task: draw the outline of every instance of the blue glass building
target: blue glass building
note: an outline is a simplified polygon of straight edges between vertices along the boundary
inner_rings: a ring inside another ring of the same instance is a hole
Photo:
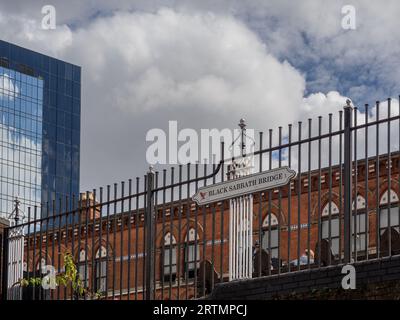
[[[13,202],[17,196],[22,204],[21,210],[26,211],[28,207],[41,206],[40,216],[52,215],[52,200],[62,198],[64,204],[66,197],[71,200],[73,195],[79,195],[80,130],[81,88],[81,68],[77,66],[47,56],[0,40],[0,217],[8,217],[13,209]]]

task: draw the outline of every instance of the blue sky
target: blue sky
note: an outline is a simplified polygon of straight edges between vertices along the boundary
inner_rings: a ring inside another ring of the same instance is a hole
[[[339,0],[326,2],[307,0],[296,2],[286,0],[220,1],[130,1],[126,0],[112,1],[53,1],[57,14],[57,30],[41,30],[41,8],[47,1],[0,0],[0,38],[82,66],[82,131],[81,184],[84,189],[126,179],[143,173],[148,165],[144,156],[147,146],[146,133],[153,128],[167,129],[169,120],[177,120],[179,128],[234,128],[241,117],[247,118],[249,127],[262,131],[302,121],[330,113],[337,114],[349,96],[358,107],[391,97],[397,99],[400,76],[398,61],[400,50],[398,19],[400,15],[400,2],[393,0],[376,2],[352,1],[356,15],[356,30],[344,30],[341,25],[343,15],[340,9],[349,2]]]

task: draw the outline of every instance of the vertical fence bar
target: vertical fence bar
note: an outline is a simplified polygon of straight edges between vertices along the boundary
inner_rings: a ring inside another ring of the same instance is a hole
[[[113,252],[113,266],[112,271],[113,269],[112,276],[112,296],[114,300],[115,298],[115,294],[116,288],[115,290],[116,280],[116,274],[117,270],[116,263],[116,233],[118,225],[117,222],[117,201],[116,203],[117,195],[117,190],[118,186],[117,183],[114,183],[114,193],[113,200],[114,204],[113,215],[113,243],[114,247]],[[100,254],[101,256],[101,252],[100,250]]]
[[[138,300],[138,284],[139,258],[139,225],[140,221],[139,206],[139,196],[136,197],[135,207],[136,211],[135,216],[135,264],[135,300]],[[140,179],[138,176],[136,179],[136,191],[137,195],[139,193]]]
[[[128,248],[127,257],[128,255],[127,264],[127,300],[130,300],[130,289],[131,269],[131,243],[132,221],[131,223],[132,217],[132,179],[128,179],[128,195],[129,193],[128,208],[129,213],[128,216]],[[100,187],[100,198],[102,195],[102,190]],[[101,234],[101,228],[100,230],[100,236]],[[99,201],[102,203],[102,200]],[[101,211],[102,213],[102,208]]]
[[[78,241],[77,248],[77,258],[79,267],[82,263],[80,255],[81,249],[81,235],[82,237],[81,223],[82,219],[81,218],[82,213],[81,210],[81,200],[79,194],[78,197],[78,202],[76,210],[78,221],[78,231],[77,238],[78,236],[77,243]],[[84,266],[84,274],[81,274],[81,269],[83,268],[79,268],[79,276],[80,278],[83,282],[85,288],[87,289],[87,284],[88,282],[87,277],[85,273],[86,266]]]
[[[164,292],[165,272],[165,226],[166,220],[165,222],[166,216],[166,178],[166,169],[163,169],[163,184],[162,199],[163,203],[162,208],[162,230],[161,255],[163,260],[161,264],[161,268],[160,272],[161,278],[161,298],[163,301],[164,297]]]
[[[212,270],[214,270],[215,266],[215,224],[216,210],[216,206],[219,204],[216,204],[212,206],[211,215],[212,213],[212,226],[211,247],[212,245],[211,252],[211,260]],[[215,287],[214,286],[215,281],[214,277],[214,273],[213,271],[211,278],[211,288]],[[213,171],[214,173],[216,166],[215,162],[214,160],[212,166]],[[212,182],[214,185],[216,182],[216,178],[214,174]]]
[[[147,173],[147,184],[146,189],[147,195],[146,200],[147,198],[145,221],[146,229],[146,241],[145,245],[146,253],[145,265],[146,273],[146,300],[150,300],[154,299],[153,281],[154,279],[154,242],[155,238],[154,231],[154,191],[153,193],[154,185],[154,179],[155,175],[151,166],[150,169]]]
[[[120,233],[120,282],[119,286],[120,292],[120,298],[122,301],[123,293],[123,288],[124,268],[124,219],[125,221],[124,202],[125,183],[123,180],[121,183],[121,194],[120,215],[120,220],[121,222]]]
[[[36,254],[37,238],[36,222],[37,216],[37,206],[34,206],[34,227],[33,236],[34,240],[33,247],[33,257],[32,262],[33,272],[33,278],[35,278],[36,274],[36,264],[35,266],[36,258]],[[35,300],[35,287],[33,287],[33,290],[32,299]]]
[[[343,189],[343,185],[342,181],[343,175],[342,156],[343,150],[342,151],[343,141],[343,136],[341,133],[339,136],[339,199],[341,199],[339,202],[339,262],[342,262],[342,215],[343,209],[342,211],[343,203],[342,199]],[[343,112],[341,109],[339,112],[339,130],[342,131],[343,127]]]
[[[301,176],[301,146],[302,122],[299,121],[298,124],[298,176],[297,205],[298,205],[297,216],[297,267],[299,271],[300,269],[300,260],[301,252],[300,254],[301,246],[301,237],[300,233],[301,229],[301,183],[302,185]]]
[[[311,248],[311,209],[312,211],[311,204],[311,188],[312,184],[311,171],[312,146],[311,140],[312,132],[312,119],[308,119],[308,136],[309,140],[308,147],[308,176],[307,181],[308,179],[307,202],[308,202],[307,207],[307,248],[308,252],[307,257],[307,263],[309,269],[311,266],[311,256],[310,252]]]
[[[391,256],[392,254],[392,248],[391,241],[392,243],[391,234],[391,181],[391,164],[390,143],[391,142],[390,135],[390,130],[391,124],[389,118],[390,120],[391,106],[391,100],[389,97],[387,103],[388,104],[387,119],[388,117],[387,126],[387,148],[388,156],[387,160],[388,190],[387,216],[387,221],[388,225],[387,230],[389,231],[388,236],[388,255]]]
[[[156,299],[156,285],[157,287],[156,271],[155,267],[157,264],[157,244],[156,240],[157,236],[158,229],[157,231],[158,219],[159,212],[158,203],[158,192],[153,192],[153,207],[154,205],[153,213],[154,211],[153,232],[153,264],[154,268],[153,277],[153,295],[152,299]],[[155,171],[154,181],[154,185],[155,189],[158,189],[159,183],[159,171]]]
[[[287,253],[288,259],[287,257],[288,265],[288,272],[292,271],[291,270],[291,262],[290,264],[291,258],[291,222],[292,206],[291,202],[292,186],[292,182],[290,181],[288,185],[288,248]],[[288,151],[288,165],[290,169],[292,165],[292,158],[291,160],[292,152],[292,124],[289,124],[288,129],[288,142],[289,146]]]
[[[2,278],[2,298],[3,300],[7,300],[8,290],[8,259],[9,249],[8,251],[9,243],[9,228],[5,228],[3,232],[3,240],[2,267],[2,273],[3,271]]]
[[[144,175],[143,188],[144,192],[143,201],[143,214],[139,215],[141,223],[142,221],[143,223],[142,228],[143,232],[141,242],[142,240],[142,262],[143,260],[142,267],[142,300],[146,300],[146,295],[145,291],[146,287],[146,249],[145,245],[146,241],[146,223],[145,219],[146,215],[147,195],[147,175],[148,174]]]
[[[106,262],[107,260],[106,267],[106,298],[108,298],[109,290],[108,291],[110,279],[109,270],[110,251],[109,246],[110,248],[110,202],[111,186],[107,184],[107,194],[106,219],[106,245],[107,243],[106,250]],[[95,254],[93,250],[92,249],[92,254]],[[85,248],[86,252],[87,248]],[[86,275],[85,273],[85,277],[86,279]]]
[[[68,228],[69,223],[68,218],[69,213],[68,196],[66,196],[65,199],[65,205],[64,209],[66,213],[65,216],[65,240],[64,244],[67,251],[68,252],[69,241],[68,236],[69,229]],[[64,299],[65,301],[68,297],[68,283],[64,288]],[[46,249],[48,246],[48,239],[46,239]],[[60,210],[60,214],[63,212],[61,207]],[[73,231],[73,227],[71,222],[72,233]],[[70,252],[71,256],[73,253],[74,252]],[[64,267],[64,272],[65,270],[65,265]],[[72,287],[71,285],[71,289],[72,291]],[[61,197],[60,200],[61,202]],[[64,256],[63,259],[64,261]]]
[[[376,247],[376,257],[379,258],[380,256],[380,206],[379,208],[380,202],[380,190],[379,186],[380,186],[379,182],[380,168],[379,145],[379,110],[380,102],[376,101],[376,141],[375,170],[375,182],[376,210],[376,243],[375,241]]]
[[[84,223],[85,223],[84,229],[85,235],[85,256],[84,260],[85,266],[85,278],[88,282],[87,276],[89,273],[90,268],[89,267],[88,258],[89,238],[88,240],[89,229],[89,225],[88,204],[88,192],[81,194],[81,201],[84,208],[85,214],[85,219]],[[94,274],[94,265],[92,265],[92,277],[91,279],[92,283],[91,287],[97,289],[96,286]],[[94,262],[94,255],[96,254],[95,249],[96,248],[92,248],[91,256]],[[86,295],[85,298],[86,300]]]
[[[365,145],[365,169],[364,173],[365,187],[365,238],[366,258],[367,261],[369,257],[368,243],[369,233],[369,224],[368,220],[369,212],[369,189],[368,185],[369,179],[369,171],[368,150],[368,128],[369,130],[368,121],[369,112],[368,108],[368,104],[365,104],[365,129],[364,133]]]
[[[220,246],[220,282],[223,282],[223,260],[224,254],[223,256],[224,240],[224,215],[226,207],[226,203],[225,199],[222,203],[221,214],[220,236],[221,241]],[[224,147],[225,145],[223,141],[221,143],[221,160],[220,158],[221,164],[221,182],[224,182],[225,177],[224,164]]]
[[[72,228],[71,241],[71,255],[74,261],[76,262],[75,257],[75,225],[76,221],[75,208],[76,210],[75,203],[75,196],[73,193],[72,198],[71,207],[72,221],[72,225],[71,230]],[[73,286],[71,286],[71,300],[73,300],[75,296],[75,292],[74,291]],[[53,226],[54,224],[54,216],[53,218]],[[53,256],[52,261],[54,261],[54,257]],[[54,236],[54,231],[53,233],[53,238]],[[79,264],[79,263],[80,262],[76,263]],[[78,257],[79,259],[79,254]]]
[[[281,231],[282,221],[281,217],[282,205],[282,187],[279,187],[278,190],[278,274],[280,274],[281,270]],[[278,167],[281,168],[282,164],[282,128],[280,125],[278,128],[278,144],[279,148],[278,155]]]
[[[328,143],[328,176],[329,174],[328,183],[328,191],[329,205],[328,209],[329,219],[329,243],[332,248],[332,113],[329,113],[328,118],[328,130],[329,134]],[[332,261],[331,255],[329,255],[328,260],[328,264],[331,265]]]
[[[268,193],[268,250],[268,256],[271,262],[272,260],[272,255],[271,240],[271,236],[272,230],[271,232],[272,224],[272,192],[269,188]],[[272,168],[272,159],[273,155],[271,150],[272,148],[272,142],[273,130],[269,128],[269,162],[268,166],[270,171]],[[271,272],[271,268],[269,268],[268,273],[270,276]]]
[[[196,258],[196,270],[197,268],[197,264],[198,256],[200,256],[200,248],[198,248],[199,244],[198,237],[198,222],[199,206],[195,203],[196,208],[195,215],[195,242],[194,254]],[[196,179],[195,186],[195,192],[197,192],[198,188],[198,179],[199,165],[197,162],[195,165],[195,181]],[[197,290],[198,282],[197,275],[197,269],[194,275],[194,297],[197,297]]]
[[[397,134],[398,144],[398,153],[400,153],[400,116],[398,122],[398,130]],[[398,159],[398,165],[397,169],[398,175],[397,182],[399,186],[400,184],[400,159]],[[398,210],[397,214],[399,227],[400,227],[400,206],[398,206]],[[399,117],[400,115],[400,96],[398,96],[398,105]]]
[[[94,256],[96,255],[95,248],[95,236],[96,230],[95,225],[96,205],[95,207],[96,199],[96,191],[94,188],[91,195],[93,199],[93,209],[92,206],[92,202],[90,198],[90,193],[87,193],[88,197],[89,218],[91,221],[91,236],[92,240],[91,243],[92,253],[91,257],[92,257],[91,261],[92,267],[92,275],[95,275],[97,271],[99,273],[99,277],[102,277],[102,264],[103,263],[99,262],[98,269],[98,271],[96,267],[96,258],[100,259],[101,262],[102,258],[103,258],[102,253],[102,246],[101,239],[98,246],[99,257]]]
[[[352,108],[349,103],[344,108],[344,263],[350,263],[351,255],[351,229],[352,193],[352,142],[351,136],[352,114]]]
[[[321,166],[321,145],[322,123],[322,118],[320,115],[318,118],[318,138],[319,136],[318,143],[318,198],[317,204],[318,216],[318,254],[317,252],[318,260],[318,267],[321,267],[321,250],[322,244],[321,246],[322,238],[322,222],[321,201],[321,177],[322,173]]]
[[[355,127],[353,136],[354,140],[354,192],[351,193],[354,194],[354,201],[352,201],[352,207],[353,223],[352,231],[353,243],[354,248],[353,249],[354,257],[354,261],[357,261],[358,252],[357,248],[358,230],[357,228],[361,228],[361,226],[358,222],[358,211],[357,205],[358,185],[358,172],[357,149],[357,114],[358,110],[357,107],[354,107],[354,127]],[[353,206],[354,202],[354,208]]]
[[[258,213],[258,223],[259,221],[258,230],[258,252],[259,256],[258,261],[258,274],[255,276],[261,277],[262,273],[261,274],[262,270],[261,271],[262,265],[261,255],[262,245],[262,194],[264,194],[260,191],[258,195],[258,206],[259,204]],[[259,132],[259,150],[261,151],[262,150],[263,142],[263,132]],[[262,172],[262,158],[263,152],[262,154],[260,151],[259,162],[259,172]]]
[[[180,295],[180,287],[181,270],[180,266],[181,266],[181,256],[182,234],[182,227],[181,229],[182,223],[182,164],[180,164],[178,168],[178,184],[179,182],[178,191],[178,231],[177,252],[177,299],[179,299]]]
[[[57,251],[58,263],[57,261],[58,266],[57,268],[59,274],[61,271],[61,253],[62,233],[62,216],[63,215],[59,214],[57,216],[59,217],[58,222],[58,229],[57,236],[58,244]],[[56,201],[57,200],[53,199],[52,204],[52,211],[53,216],[56,215]],[[60,286],[57,286],[57,300],[60,300]],[[42,258],[41,254],[42,250],[42,241],[40,244],[40,259]],[[41,300],[41,287],[39,287],[39,292],[40,298]],[[49,212],[49,206],[47,202],[47,212]],[[40,231],[40,236],[42,240],[41,230]],[[61,207],[61,203],[60,202],[59,207]],[[41,228],[42,230],[42,226],[41,224]],[[47,261],[47,256],[46,259]],[[41,270],[41,266],[40,269]],[[40,272],[41,275],[41,271]]]
[[[101,186],[99,189],[99,204],[100,202],[99,211],[99,225],[98,240],[100,245],[102,244],[103,238],[102,234],[103,228],[103,189]],[[105,274],[101,274],[102,279],[104,275],[105,278],[106,277],[108,266],[108,259],[107,250],[106,248],[105,256],[106,257],[102,257],[102,260],[105,259],[105,270],[101,270],[103,271],[101,272]],[[108,288],[108,284],[106,280],[105,283],[105,289],[107,293]],[[108,243],[106,240],[105,246],[108,247]],[[96,197],[94,197],[94,201],[96,205]],[[96,210],[97,206],[95,206],[94,209],[96,213]]]
[[[206,233],[206,206],[204,205],[202,206],[203,224],[203,240],[202,247],[203,245],[202,260],[205,261],[206,259],[206,246],[207,242]],[[205,297],[206,294],[206,287],[205,280],[206,272],[205,268],[202,268],[203,272],[201,277],[202,281],[202,292]],[[203,174],[205,178],[207,175],[207,162],[205,159],[203,167]],[[207,184],[207,179],[203,179],[203,185],[206,186]]]
[[[191,260],[189,257],[189,245],[190,241],[189,236],[189,229],[190,217],[191,209],[190,188],[190,184],[188,181],[187,185],[186,194],[187,199],[186,200],[186,236],[184,239],[185,243],[184,250],[184,263],[185,285],[185,295],[186,301],[188,298],[188,293],[189,289],[188,285],[189,271],[189,267]],[[190,163],[187,163],[187,168],[186,166],[187,174],[187,180],[190,181]],[[196,273],[197,267],[197,260],[195,256],[195,271]]]
[[[29,283],[30,277],[30,268],[29,264],[30,258],[30,245],[31,231],[30,233],[31,225],[31,207],[28,207],[28,215],[27,242],[27,255],[26,260],[27,270],[27,279]],[[0,243],[0,254],[2,251],[2,243]],[[54,264],[54,249],[53,251],[52,260]],[[2,275],[2,270],[3,270],[0,265],[0,275]],[[52,242],[54,245],[54,232],[53,234]],[[1,284],[0,286],[0,294],[1,292]],[[53,295],[53,290],[52,292],[52,297]],[[33,259],[31,260],[34,260],[34,256]],[[1,236],[0,238],[1,240]]]
[[[176,243],[174,243],[174,230],[173,226],[174,212],[174,187],[171,187],[170,200],[171,200],[169,227],[170,232],[169,253],[169,289],[168,287],[169,293],[169,300],[172,300],[172,274],[173,276],[172,269],[173,271],[172,265],[173,251],[175,254],[175,262],[176,260]],[[174,167],[172,167],[171,170],[171,175],[170,177],[171,185],[174,185],[174,178],[175,180],[174,173]],[[175,273],[176,275],[176,264],[174,267]]]

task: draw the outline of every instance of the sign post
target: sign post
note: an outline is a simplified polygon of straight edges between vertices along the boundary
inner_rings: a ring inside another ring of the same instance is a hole
[[[253,219],[253,193],[279,187],[288,184],[290,180],[296,176],[296,172],[288,167],[282,167],[254,174],[252,173],[253,167],[251,164],[252,156],[246,156],[245,150],[246,148],[245,137],[247,137],[245,120],[241,119],[239,125],[241,129],[240,142],[241,157],[236,158],[228,167],[228,180],[220,183],[199,188],[196,193],[192,198],[199,206],[230,199],[229,241],[229,281],[234,280],[251,278],[253,271]]]
[[[232,280],[251,278],[253,270],[252,252],[253,246],[252,239],[253,193],[275,188],[286,185],[296,176],[296,172],[288,167],[282,167],[259,173],[242,176],[238,178],[234,175],[227,181],[212,185],[201,187],[192,198],[198,205],[205,205],[211,203],[229,199],[230,203],[229,242],[229,279]]]
[[[292,179],[296,176],[296,172],[288,167],[283,167],[241,177],[237,179],[225,181],[220,183],[199,188],[196,194],[192,198],[198,205],[202,205],[242,196],[286,185]]]

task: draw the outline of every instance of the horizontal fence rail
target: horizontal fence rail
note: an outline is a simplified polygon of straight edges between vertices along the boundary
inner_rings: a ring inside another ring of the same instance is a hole
[[[256,142],[257,150],[244,156],[253,160],[252,172],[262,172],[286,166],[298,174],[286,185],[200,206],[191,198],[200,188],[235,179],[246,174],[233,172],[232,164],[244,157],[239,157],[212,164],[189,164],[154,172],[152,168],[144,177],[84,193],[70,199],[59,199],[45,205],[49,216],[41,217],[41,208],[34,207],[13,217],[12,225],[4,230],[1,239],[1,286],[3,299],[116,299],[133,300],[156,299],[198,299],[210,294],[216,285],[243,278],[255,278],[395,255],[400,254],[400,208],[399,204],[400,184],[400,118],[398,104],[394,108],[390,99],[373,107],[365,105],[362,110],[348,106],[335,117],[330,113],[326,120],[319,116],[315,124],[312,119],[274,131],[260,132]]]

